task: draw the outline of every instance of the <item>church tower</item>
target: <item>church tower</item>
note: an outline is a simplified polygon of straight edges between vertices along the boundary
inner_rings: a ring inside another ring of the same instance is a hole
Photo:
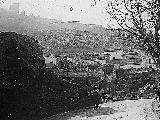
[[[19,14],[19,3],[13,3],[12,6],[11,4],[9,9],[12,13],[16,14]]]

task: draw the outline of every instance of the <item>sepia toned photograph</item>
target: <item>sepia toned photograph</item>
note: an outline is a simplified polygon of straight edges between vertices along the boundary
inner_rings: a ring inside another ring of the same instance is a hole
[[[0,120],[160,120],[160,0],[0,0]]]

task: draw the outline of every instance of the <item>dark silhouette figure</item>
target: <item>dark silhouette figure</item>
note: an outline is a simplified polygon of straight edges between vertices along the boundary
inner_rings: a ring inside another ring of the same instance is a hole
[[[107,64],[105,65],[104,65],[102,69],[104,73],[105,77],[106,78],[112,74],[113,72],[113,67],[115,67],[111,64]]]
[[[104,103],[105,101],[106,103],[107,96],[108,96],[105,90],[104,89],[101,93],[101,97]]]
[[[93,99],[94,103],[94,109],[97,110],[99,106],[101,98],[98,87],[95,87],[93,91],[92,92],[93,97],[94,101]]]
[[[160,89],[157,89],[156,94],[156,100],[158,100],[159,102],[160,98]]]

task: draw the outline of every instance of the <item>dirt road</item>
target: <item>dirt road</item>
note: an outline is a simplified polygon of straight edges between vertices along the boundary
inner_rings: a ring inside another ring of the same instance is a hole
[[[108,108],[113,108],[113,109],[118,111],[112,114],[96,116],[89,117],[87,116],[83,116],[79,115],[72,117],[69,119],[67,120],[158,120],[156,115],[154,113],[152,109],[152,105],[153,99],[142,99],[138,100],[129,100],[114,102],[109,102],[105,104],[102,104],[101,107]]]

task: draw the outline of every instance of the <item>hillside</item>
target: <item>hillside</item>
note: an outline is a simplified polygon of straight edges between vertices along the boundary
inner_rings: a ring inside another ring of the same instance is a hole
[[[3,10],[5,9],[0,9],[0,22],[1,20],[0,27],[0,31],[12,31],[21,34],[25,34],[33,37],[40,42],[41,46],[45,48],[45,51],[50,51],[65,50],[77,48],[77,47],[82,50],[83,49],[89,49],[91,50],[97,48],[112,47],[116,47],[116,48],[121,46],[122,38],[123,34],[125,34],[125,32],[119,29],[115,30],[108,29],[103,27],[99,25],[89,24],[82,24],[78,22],[73,21],[65,22],[59,20],[51,19],[47,19],[39,17],[36,17],[32,15],[28,16],[22,14],[18,15],[19,14],[13,14],[8,11]]]
[[[84,31],[84,30],[88,31],[92,31],[94,33],[105,33],[105,28],[104,28],[101,26],[96,25],[92,24],[83,24],[76,22],[73,21],[65,22],[58,20],[53,19],[49,19],[38,17],[32,15],[28,16],[23,14],[14,14],[10,12],[3,9],[0,9],[0,16],[1,23],[0,30],[3,31],[14,31],[20,33],[26,33],[28,30],[28,32],[43,31],[47,30],[50,31],[55,31],[65,29],[74,29]]]
[[[21,35],[13,32],[2,32],[0,35],[0,66],[0,105],[2,109],[0,111],[2,120],[39,120],[42,118],[50,116],[54,114],[61,113],[66,111],[71,110],[82,108],[85,106],[91,106],[95,101],[94,99],[90,99],[94,96],[86,96],[91,89],[91,85],[87,82],[88,79],[97,80],[97,77],[83,78],[77,78],[80,82],[76,84],[69,82],[72,78],[64,78],[55,74],[52,70],[45,70],[45,64],[42,51],[41,51],[40,47],[34,39],[30,37],[25,35]]]

